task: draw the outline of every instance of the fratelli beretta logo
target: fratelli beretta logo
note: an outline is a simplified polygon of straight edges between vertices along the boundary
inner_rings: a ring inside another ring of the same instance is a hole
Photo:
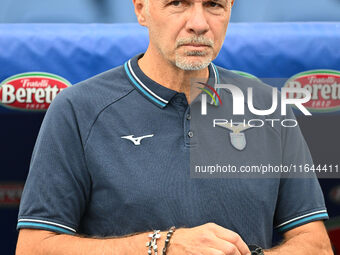
[[[296,88],[298,89],[303,88],[308,90],[311,94],[311,100],[303,105],[311,112],[325,112],[340,111],[340,72],[332,70],[314,70],[300,73],[296,75],[291,78],[285,83],[284,87],[289,88]],[[288,93],[288,98],[293,99],[299,98],[301,95],[298,93]]]
[[[5,80],[0,84],[0,103],[4,106],[12,109],[23,110],[38,111],[42,111],[47,110],[50,104],[59,92],[68,87],[72,85],[70,82],[63,78],[54,74],[38,72],[30,73],[24,73],[12,76]]]

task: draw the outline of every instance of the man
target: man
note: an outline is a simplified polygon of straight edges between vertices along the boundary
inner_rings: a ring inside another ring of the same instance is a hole
[[[168,0],[133,0],[139,24],[149,28],[150,44],[145,54],[136,57],[119,67],[65,90],[54,101],[45,118],[33,153],[30,171],[23,195],[19,214],[17,254],[147,254],[148,248],[144,246],[153,230],[162,230],[157,243],[160,250],[164,247],[168,229],[173,225],[178,228],[171,237],[166,254],[214,254],[243,255],[250,254],[248,244],[255,244],[266,249],[263,254],[332,254],[329,240],[322,221],[328,218],[320,189],[316,179],[266,179],[254,181],[243,179],[192,179],[189,175],[189,154],[195,134],[190,127],[191,116],[189,104],[196,98],[190,94],[190,82],[194,78],[224,82],[228,79],[239,79],[237,75],[210,64],[221,48],[227,28],[233,2],[226,0],[207,1],[195,0],[172,1]],[[263,145],[263,153],[254,151],[255,141],[242,153],[229,146],[224,146],[230,161],[274,159],[295,163],[310,162],[309,153],[298,129],[291,131],[271,130],[254,130],[254,137],[265,136],[257,145]],[[271,249],[271,235],[273,226],[284,232],[284,244]],[[252,86],[258,87],[263,93],[264,101],[270,99],[267,86],[253,81]],[[294,149],[284,144],[296,140]],[[249,79],[243,79],[244,84],[252,83]]]

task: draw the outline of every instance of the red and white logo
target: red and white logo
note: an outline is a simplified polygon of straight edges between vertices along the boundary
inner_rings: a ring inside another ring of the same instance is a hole
[[[7,206],[18,206],[20,202],[21,197],[24,186],[24,184],[23,183],[20,183],[16,184],[0,184],[0,207]]]
[[[338,186],[334,187],[331,191],[330,190],[329,197],[333,203],[334,202],[336,204],[340,205],[340,186]]]
[[[23,110],[42,111],[47,110],[50,104],[58,93],[72,85],[67,80],[59,76],[53,74],[47,73],[23,73],[8,78],[0,84],[0,103],[4,106],[12,109]]]
[[[340,111],[340,72],[332,70],[314,70],[300,73],[296,75],[291,78],[285,83],[284,87],[289,88],[299,88],[307,89],[311,94],[311,99],[309,102],[302,104],[311,112],[325,112]],[[288,98],[295,99],[302,96],[297,93],[288,93]]]

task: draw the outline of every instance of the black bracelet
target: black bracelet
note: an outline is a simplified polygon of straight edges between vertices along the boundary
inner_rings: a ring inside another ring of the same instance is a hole
[[[251,251],[251,255],[264,255],[263,250],[260,246],[251,244],[252,245],[248,245],[249,250]]]
[[[172,226],[168,232],[166,238],[164,247],[162,251],[162,255],[166,255],[166,252],[171,238],[176,229],[175,226]]]

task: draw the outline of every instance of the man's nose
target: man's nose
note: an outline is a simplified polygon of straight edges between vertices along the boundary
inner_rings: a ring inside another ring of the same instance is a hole
[[[200,35],[204,34],[209,30],[209,26],[204,8],[201,3],[197,3],[193,5],[188,14],[188,20],[187,18],[186,28],[189,33],[195,33],[196,35]]]

